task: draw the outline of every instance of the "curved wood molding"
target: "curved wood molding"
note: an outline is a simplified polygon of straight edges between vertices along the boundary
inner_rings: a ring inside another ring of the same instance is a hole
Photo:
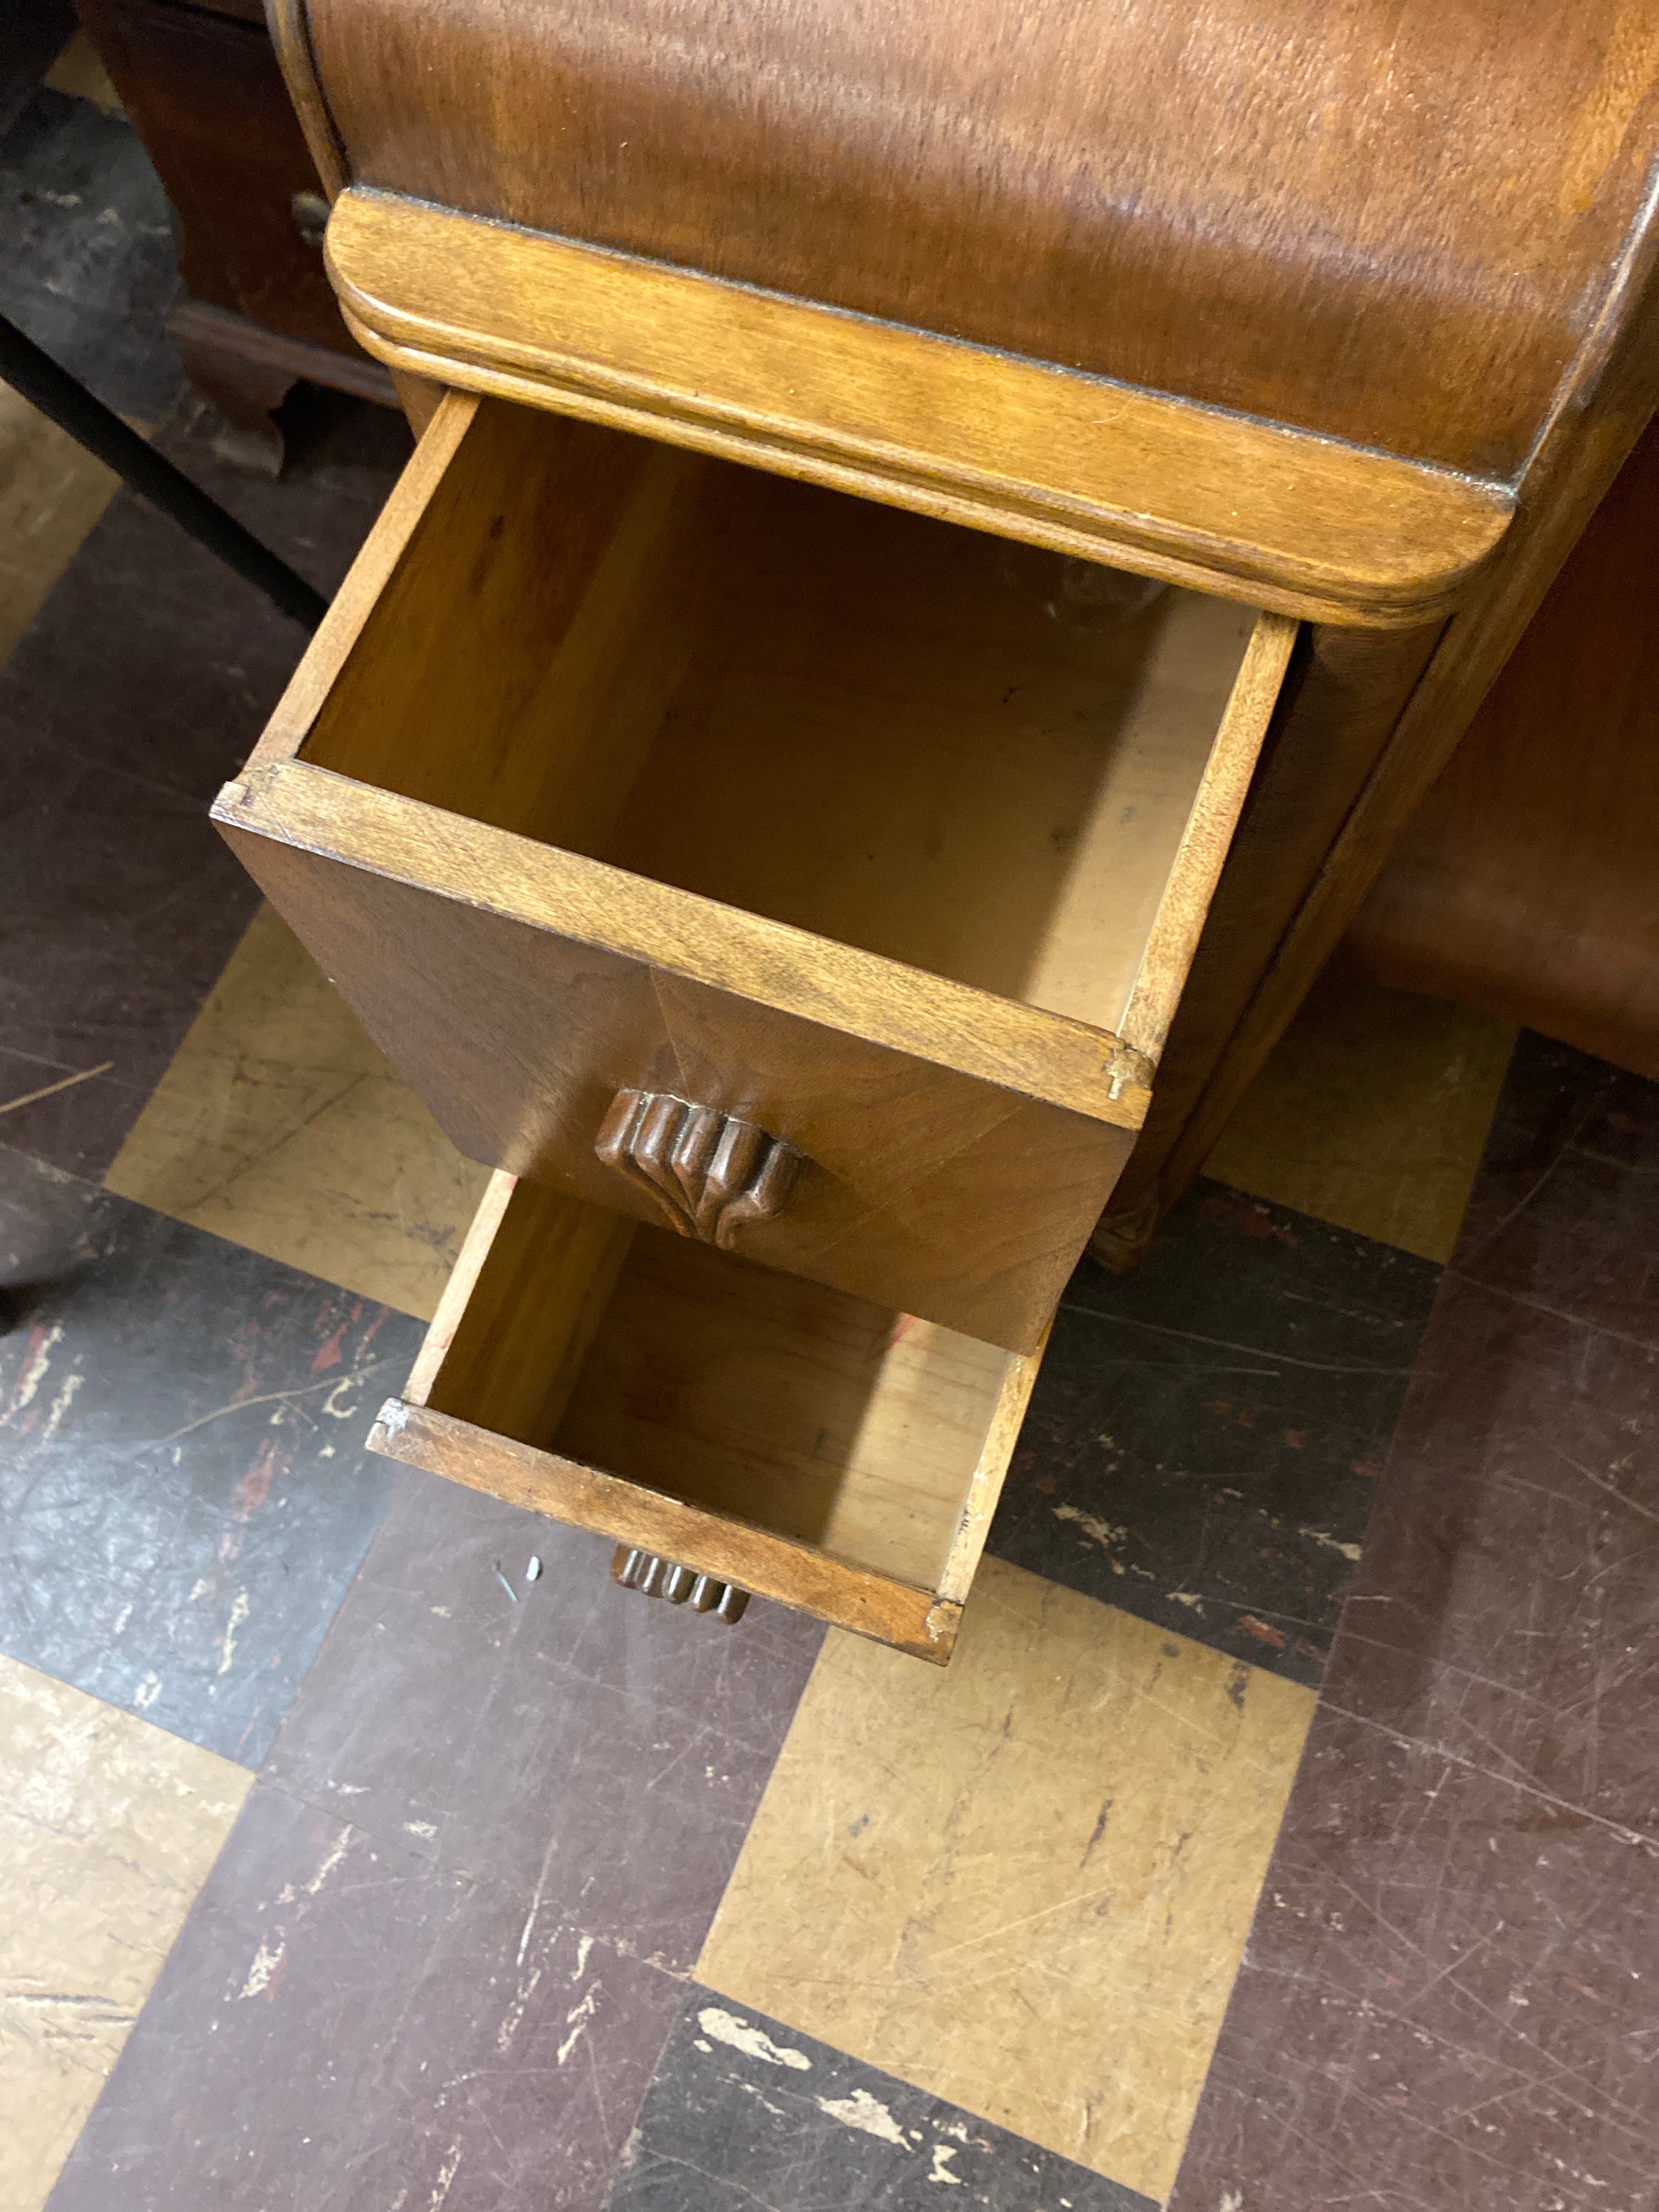
[[[350,169],[344,146],[321,88],[312,41],[306,0],[264,0],[266,19],[272,42],[309,150],[329,199],[337,199],[349,182]]]
[[[1646,198],[1659,92],[1659,10],[1636,0],[1047,0],[1038,8],[993,0],[308,0],[318,67],[362,185],[722,278],[1508,483],[1526,465]]]
[[[564,411],[1310,620],[1389,628],[1419,624],[1452,608],[1498,548],[1514,509],[1503,486],[1014,356],[353,186],[338,199],[326,234],[330,270],[355,336],[394,368]]]

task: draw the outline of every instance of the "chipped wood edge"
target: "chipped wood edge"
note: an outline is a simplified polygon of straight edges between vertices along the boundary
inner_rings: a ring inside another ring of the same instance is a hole
[[[386,1402],[368,1438],[368,1449],[502,1500],[618,1542],[660,1554],[702,1573],[942,1667],[951,1657],[962,1609],[958,1601],[852,1565],[747,1522],[692,1505],[595,1468],[486,1432],[463,1420],[395,1398]]]

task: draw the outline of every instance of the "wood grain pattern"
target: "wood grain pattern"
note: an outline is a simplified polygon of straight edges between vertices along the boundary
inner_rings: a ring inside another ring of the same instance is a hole
[[[1377,761],[1440,636],[1439,625],[1413,632],[1371,632],[1305,625],[1292,654],[1273,720],[1159,1062],[1156,1091],[1145,1124],[1090,1249],[1106,1265],[1121,1271],[1142,1257],[1164,1206],[1179,1193],[1160,1185],[1161,1168],[1236,1031],[1266,969]]]
[[[1092,1113],[1029,1095],[1045,1058],[1052,1071],[1054,1018],[981,994],[936,990],[934,981],[717,909],[624,874],[295,765],[227,788],[214,817],[240,858],[464,1153],[655,1219],[594,1156],[594,1139],[619,1087],[681,1088],[787,1138],[811,1164],[785,1214],[744,1232],[753,1255],[1020,1349],[1035,1341],[1129,1150],[1133,1133],[1114,1121],[1099,1035],[1076,1028],[1076,1089]]]
[[[264,15],[296,115],[322,187],[331,201],[344,190],[349,178],[349,160],[318,80],[306,0],[264,0]]]
[[[1266,730],[1277,703],[1299,625],[1287,617],[1266,616],[1256,624],[1187,821],[1127,1006],[1117,1026],[1127,1044],[1158,1061],[1177,1009],[1257,763]]]
[[[1441,638],[1346,821],[1310,884],[1232,1030],[1208,1057],[1196,1054],[1164,1122],[1141,1146],[1095,1248],[1109,1263],[1132,1264],[1158,1216],[1196,1175],[1229,1117],[1354,916],[1395,842],[1424,800],[1659,404],[1659,232],[1650,217],[1635,229],[1613,272],[1613,284],[1527,472],[1518,520],[1492,575]]]
[[[551,1444],[562,1455],[766,1528],[908,1584],[937,1589],[1004,1395],[1035,1370],[1035,1362],[872,1303],[642,1226]],[[1000,1490],[1013,1437],[1000,1434],[990,1478]]]
[[[1039,1362],[754,1264],[498,1174],[487,1191],[403,1400],[389,1402],[370,1441],[375,1448],[746,1589],[754,1589],[944,1662],[979,1558]]]
[[[839,0],[598,0],[579,10],[469,0],[309,0],[319,74],[360,185],[678,264],[1485,475],[1513,477],[1543,427],[1646,193],[1659,72],[1659,22],[1644,0],[1053,0],[1036,15],[981,0],[947,9]]]
[[[328,231],[329,266],[351,325],[365,345],[398,368],[600,421],[973,526],[1315,619],[1383,624],[1415,623],[1453,604],[1500,540],[1511,506],[1503,488],[969,346],[352,188],[337,203]]]
[[[218,819],[262,884],[465,1153],[656,1219],[656,1204],[614,1183],[593,1146],[619,1090],[663,1091],[767,1130],[810,1162],[786,1213],[750,1218],[743,1237],[754,1255],[1023,1351],[1033,1346],[1146,1113],[1152,1057],[1116,1034],[1133,1002],[1148,1042],[1161,1041],[1288,653],[1293,623],[561,419],[450,396]]]
[[[1659,425],[1650,424],[1601,503],[1443,774],[1409,824],[1349,932],[1348,940],[1378,981],[1487,1009],[1651,1078],[1659,1078],[1659,624],[1654,602],[1659,565]]]
[[[491,1426],[511,1437],[539,1441],[556,1428],[630,1249],[636,1224],[624,1217],[526,1188],[514,1204],[516,1178],[498,1171],[491,1179],[404,1391],[406,1401],[464,1414],[487,1406]]]

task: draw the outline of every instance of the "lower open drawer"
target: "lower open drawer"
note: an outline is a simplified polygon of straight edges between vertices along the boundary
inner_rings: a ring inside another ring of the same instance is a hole
[[[492,1179],[403,1398],[387,1402],[369,1438],[374,1449],[942,1664],[947,1662],[1041,1356],[1017,1354],[498,1173]]]

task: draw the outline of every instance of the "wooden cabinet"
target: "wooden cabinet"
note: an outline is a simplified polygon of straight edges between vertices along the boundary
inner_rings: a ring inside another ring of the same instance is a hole
[[[1050,1313],[1134,1142],[1160,1048],[1290,656],[1294,620],[543,411],[455,393],[444,402],[254,757],[215,810],[233,845],[459,1146],[501,1170],[412,1390],[382,1426],[384,1448],[510,1493],[941,1660],[1005,1468]]]
[[[272,470],[280,465],[283,442],[272,413],[297,380],[305,379],[395,405],[397,398],[388,373],[363,353],[345,327],[324,265],[323,236],[329,205],[274,54],[258,0],[219,0],[209,9],[170,0],[76,0],[77,12],[154,163],[176,215],[180,273],[188,295],[173,308],[168,325],[189,376],[228,418],[242,456]]]
[[[1659,425],[1651,423],[1605,497],[1446,769],[1401,839],[1349,934],[1355,951],[1382,982],[1482,1007],[1659,1080]]]
[[[413,1378],[375,1431],[379,1449],[613,1537],[623,1577],[681,1595],[756,1589],[915,1653],[946,1658],[1057,1295],[1097,1217],[1103,1255],[1132,1261],[1301,997],[1651,411],[1659,380],[1650,132],[1609,0],[1498,40],[1487,9],[1290,9],[1263,41],[1258,0],[1144,6],[969,26],[889,9],[863,25],[812,0],[598,0],[580,13],[498,0],[271,0],[276,46],[331,207],[325,259],[349,329],[429,417],[416,455],[254,756],[216,809],[225,834],[461,1149],[499,1170]]]

